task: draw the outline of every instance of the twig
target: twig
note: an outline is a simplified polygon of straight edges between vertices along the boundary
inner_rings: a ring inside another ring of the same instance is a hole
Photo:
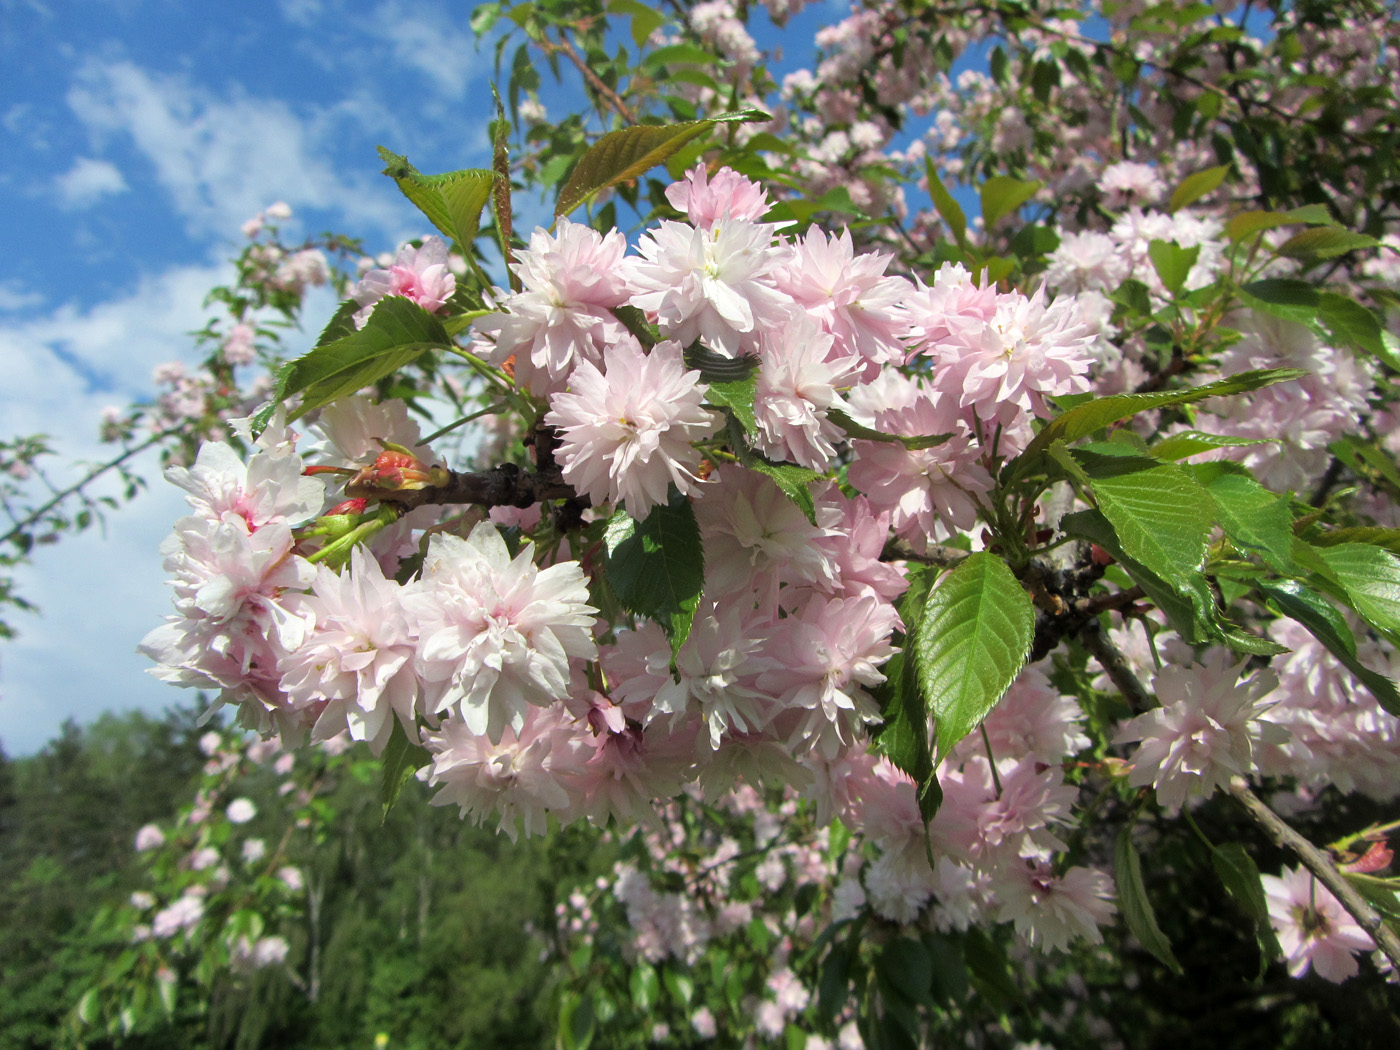
[[[1090,619],[1080,628],[1079,637],[1086,650],[1094,656],[1110,679],[1128,701],[1134,711],[1145,711],[1154,706],[1152,696],[1127,663],[1126,659],[1104,632],[1097,619]]]
[[[561,51],[579,71],[586,81],[617,113],[627,124],[637,124],[637,118],[620,96],[603,81],[587,64],[561,30],[561,36],[558,44],[547,40],[541,41],[546,50]]]
[[[86,476],[67,488],[56,492],[46,503],[31,512],[0,538],[0,547],[13,540],[64,500],[80,492],[104,474],[168,437],[175,435],[178,431],[172,429],[155,433],[141,443],[128,449],[121,455],[91,470]]]
[[[1312,874],[1328,889],[1347,912],[1370,936],[1394,967],[1400,972],[1400,939],[1382,917],[1346,879],[1328,856],[1295,830],[1276,814],[1240,780],[1232,785],[1230,791],[1254,821],[1262,827],[1277,844],[1293,851]]]
[[[1255,822],[1267,832],[1274,842],[1294,852],[1306,867],[1334,896],[1344,909],[1370,936],[1396,969],[1400,971],[1400,940],[1379,914],[1345,878],[1327,854],[1296,831],[1259,799],[1241,779],[1230,786],[1230,792]],[[1083,644],[1095,657],[1113,682],[1137,711],[1151,706],[1151,697],[1128,665],[1122,654],[1105,635],[1097,621],[1090,621],[1080,630]]]

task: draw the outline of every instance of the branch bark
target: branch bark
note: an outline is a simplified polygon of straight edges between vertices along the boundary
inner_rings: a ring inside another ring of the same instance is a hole
[[[1231,793],[1253,820],[1263,828],[1277,844],[1293,851],[1312,874],[1328,889],[1347,912],[1370,936],[1394,967],[1400,972],[1400,939],[1382,917],[1348,881],[1325,852],[1319,849],[1276,814],[1241,781],[1231,785]]]

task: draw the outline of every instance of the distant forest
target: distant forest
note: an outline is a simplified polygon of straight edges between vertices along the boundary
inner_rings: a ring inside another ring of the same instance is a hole
[[[122,1041],[123,1047],[232,1048],[258,1046],[336,1048],[550,1047],[554,1042],[542,941],[528,931],[547,927],[558,880],[582,875],[599,860],[595,836],[573,833],[517,843],[462,821],[454,808],[430,808],[422,785],[411,781],[382,825],[377,787],[348,778],[325,797],[337,816],[337,833],[297,861],[320,888],[315,937],[313,985],[282,967],[268,967],[235,986],[214,990],[204,1014],[194,1002],[182,1002],[173,1023]],[[204,760],[192,711],[175,711],[158,720],[139,714],[105,717],[89,727],[68,726],[33,758],[0,758],[0,1050],[76,1045],[72,1014],[80,998],[121,945],[93,931],[97,915],[145,886],[133,844],[137,829],[150,822],[169,822],[189,800]],[[266,778],[266,797],[248,793],[261,810],[276,811],[276,780]],[[83,1046],[111,1045],[89,1030]]]

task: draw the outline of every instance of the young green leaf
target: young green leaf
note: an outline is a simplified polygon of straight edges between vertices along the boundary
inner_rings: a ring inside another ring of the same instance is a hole
[[[1118,834],[1115,845],[1115,872],[1120,910],[1130,931],[1144,948],[1177,975],[1184,972],[1172,951],[1170,943],[1156,921],[1155,914],[1147,894],[1142,874],[1140,858],[1132,842],[1131,827],[1125,827]]]
[[[986,552],[974,553],[946,574],[930,592],[916,633],[905,641],[911,651],[921,692],[935,721],[936,749],[940,757],[973,730],[1001,698],[1024,666],[1031,645],[1035,618],[1031,600],[1002,559]]]
[[[958,247],[966,252],[967,246],[966,232],[967,221],[963,211],[939,177],[931,159],[926,157],[925,166],[930,196],[939,215],[948,226]]]
[[[1280,255],[1295,258],[1314,258],[1323,259],[1332,258],[1350,251],[1377,247],[1380,242],[1370,236],[1354,233],[1336,226],[1321,226],[1302,231],[1289,238],[1278,250]]]
[[[637,176],[662,163],[694,139],[707,134],[720,123],[766,121],[771,119],[770,115],[754,110],[719,115],[703,120],[670,125],[638,125],[607,133],[583,154],[560,194],[555,210],[556,217],[565,216],[603,190]]]
[[[1116,444],[1100,443],[1073,451],[1074,458],[1092,481],[1091,494],[1099,510],[1113,526],[1123,552],[1180,590],[1189,587],[1203,564],[1212,521],[1210,496],[1181,468]]]
[[[1178,461],[1206,452],[1212,452],[1224,448],[1268,444],[1272,443],[1278,439],[1252,439],[1213,434],[1189,429],[1169,435],[1148,448],[1148,453],[1156,458],[1171,461]]]
[[[1312,322],[1317,315],[1320,304],[1319,292],[1313,285],[1305,281],[1289,278],[1270,278],[1252,282],[1240,288],[1240,296],[1245,305],[1284,320],[1305,324]]]
[[[352,393],[398,371],[423,352],[432,349],[450,349],[453,345],[441,320],[403,296],[389,296],[377,303],[364,329],[316,347],[279,371],[273,402],[279,403],[298,393],[303,395],[301,405],[288,419],[295,419],[336,399]]]
[[[481,213],[489,199],[498,177],[495,171],[480,169],[467,169],[436,175],[422,175],[406,159],[382,147],[378,147],[379,156],[387,163],[383,173],[393,178],[401,191],[443,234],[454,240],[464,252],[468,251],[479,227]]]
[[[1185,282],[1200,253],[1199,246],[1185,248],[1171,241],[1155,239],[1150,242],[1148,252],[1151,261],[1164,286],[1173,299],[1179,299],[1185,286]]]
[[[390,811],[398,799],[405,785],[418,769],[431,764],[431,756],[425,748],[410,741],[398,719],[394,717],[391,735],[381,759],[381,783],[380,798],[382,810],[381,823],[386,820]]]
[[[1296,574],[1298,570],[1291,553],[1294,541],[1291,496],[1272,492],[1261,485],[1241,465],[1225,462],[1212,462],[1186,467],[1187,472],[1209,492],[1215,502],[1219,523],[1233,542],[1247,552],[1256,554],[1270,567],[1280,574]]]
[[[1222,165],[1200,171],[1186,177],[1172,194],[1169,203],[1169,212],[1175,212],[1198,200],[1212,192],[1219,186],[1229,172],[1230,165]]]
[[[1271,922],[1259,870],[1244,846],[1238,843],[1228,843],[1222,846],[1212,847],[1212,865],[1230,897],[1237,903],[1254,925],[1261,949],[1268,958],[1279,958],[1283,954]]]
[[[1207,398],[1247,392],[1276,383],[1300,378],[1308,372],[1298,369],[1271,369],[1244,372],[1194,388],[1138,394],[1120,394],[1094,399],[1070,409],[1046,424],[1022,453],[1007,465],[1005,476],[1010,479],[1022,477],[1038,466],[1053,441],[1060,440],[1071,443],[1113,424],[1145,411],[1193,403]]]
[[[1043,185],[1038,181],[1022,181],[1009,176],[1000,175],[989,178],[979,191],[984,228],[988,232],[993,231],[1000,220],[1026,203]]]
[[[1356,543],[1346,543],[1319,549],[1318,553],[1344,588],[1353,608],[1373,627],[1394,637],[1400,633],[1400,558],[1379,547]]]

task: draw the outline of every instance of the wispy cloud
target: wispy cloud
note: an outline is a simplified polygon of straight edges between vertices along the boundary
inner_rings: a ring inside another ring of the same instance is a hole
[[[108,161],[87,157],[80,157],[69,171],[57,178],[56,183],[61,205],[69,209],[78,209],[90,207],[106,197],[128,191],[129,187],[118,168]]]
[[[377,7],[373,16],[377,28],[390,43],[396,60],[428,78],[441,93],[452,99],[460,99],[474,80],[480,77],[476,38],[467,26],[461,9],[454,8],[451,15],[446,11],[436,9],[430,13],[420,5],[409,7],[397,0],[392,0]]]
[[[369,188],[367,171],[359,180],[343,178],[332,163],[333,126],[314,111],[301,115],[283,100],[251,97],[235,87],[227,97],[219,97],[182,77],[155,75],[128,61],[93,62],[81,67],[67,96],[70,109],[99,140],[126,139],[154,166],[155,176],[194,235],[230,236],[243,221],[274,200],[286,200],[295,207],[319,209],[356,229],[395,230],[402,223],[403,209],[379,187]]]

